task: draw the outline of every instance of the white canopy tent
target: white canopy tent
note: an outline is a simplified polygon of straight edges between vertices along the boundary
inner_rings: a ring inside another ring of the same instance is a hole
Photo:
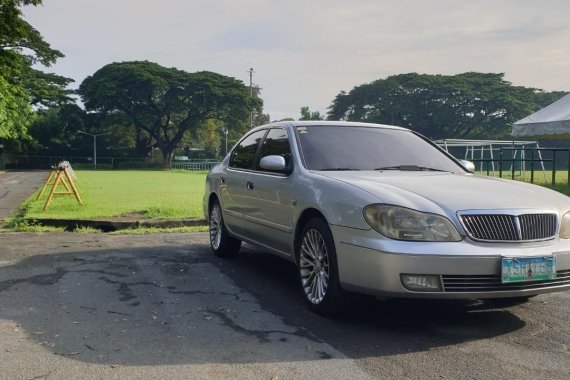
[[[533,136],[562,135],[570,135],[570,94],[567,95],[546,107],[514,123],[512,129],[512,136],[516,137]]]

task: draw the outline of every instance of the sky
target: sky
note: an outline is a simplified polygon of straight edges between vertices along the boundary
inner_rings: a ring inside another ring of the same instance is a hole
[[[25,17],[52,46],[67,55],[47,70],[75,79],[75,88],[81,81],[108,63],[135,60],[146,60],[192,72],[206,70],[237,78],[249,84],[248,68],[254,67],[253,82],[261,87],[265,113],[269,113],[272,120],[290,117],[299,118],[302,105],[324,113],[339,91],[350,91],[353,87],[392,75],[410,72],[451,75],[469,71],[504,73],[506,79],[514,84],[548,90],[570,91],[570,0],[478,0],[468,1],[446,0],[98,0],[43,0],[43,6],[23,8]]]

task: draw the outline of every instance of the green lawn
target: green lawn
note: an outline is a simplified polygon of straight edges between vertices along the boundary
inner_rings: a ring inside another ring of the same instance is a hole
[[[44,212],[43,208],[47,197],[48,190],[39,201],[35,201],[36,194],[29,199],[25,205],[25,218],[84,219],[92,219],[117,216],[134,213],[141,213],[147,218],[159,219],[178,218],[203,218],[202,207],[202,200],[206,174],[183,171],[85,171],[75,170],[78,178],[76,185],[84,205],[79,205],[74,197],[61,195],[54,198],[48,210]],[[64,191],[63,187],[59,185],[59,191]]]
[[[532,184],[539,185],[553,189],[570,197],[570,186],[568,183],[568,172],[564,170],[557,171],[555,175],[556,184],[552,186],[552,172],[548,171],[544,172],[540,170],[535,170]],[[531,172],[526,170],[524,177],[520,171],[516,171],[515,174],[514,180],[528,182],[526,183],[531,183]],[[511,172],[503,172],[503,179],[511,179]],[[485,176],[487,172],[475,172],[479,175]],[[495,171],[495,177],[499,177],[499,172]],[[493,176],[493,172],[489,172],[489,176]]]
[[[533,183],[539,185],[552,185],[552,171],[547,171],[535,170],[534,173]],[[565,170],[557,170],[555,176],[555,181],[557,185],[564,185],[568,184],[568,172]],[[531,173],[529,170],[525,171],[524,176],[522,174],[518,169],[515,173],[514,179],[530,183],[531,181]],[[507,179],[511,179],[512,175],[510,171],[502,171],[502,178]],[[486,171],[481,172],[477,171],[476,173],[479,175],[487,175]],[[499,177],[499,171],[495,171],[494,174],[495,177]],[[493,176],[493,172],[489,171],[489,176]]]
[[[147,218],[157,219],[178,218],[203,218],[202,209],[202,199],[204,191],[205,173],[195,173],[184,171],[76,171],[78,178],[76,184],[84,204],[80,206],[72,196],[56,196],[47,212],[43,212],[47,193],[39,201],[35,201],[36,194],[30,198],[24,206],[24,218],[85,219],[92,219],[119,216],[127,214],[138,213]],[[566,183],[567,176],[565,172],[559,172],[556,177],[561,181],[553,188],[570,196],[570,187]],[[535,172],[536,182],[544,184],[544,179],[541,172]]]

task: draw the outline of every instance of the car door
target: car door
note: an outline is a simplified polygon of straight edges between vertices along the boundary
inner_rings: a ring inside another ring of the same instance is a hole
[[[247,183],[251,171],[255,164],[260,144],[267,130],[263,129],[252,133],[241,140],[237,145],[232,152],[226,173],[220,179],[220,184],[219,193],[224,216],[227,228],[234,234],[242,235],[247,237],[247,230],[244,221],[243,211],[247,193]]]
[[[277,250],[288,255],[291,251],[291,238],[293,231],[292,213],[293,209],[294,190],[292,184],[292,178],[287,173],[291,173],[293,160],[287,131],[283,128],[274,128],[269,130],[261,146],[256,165],[256,170],[249,173],[246,185],[246,194],[243,212],[249,231],[250,236],[257,242]],[[284,157],[287,165],[287,170],[280,172],[265,171],[259,167],[259,161],[263,156],[278,155]]]

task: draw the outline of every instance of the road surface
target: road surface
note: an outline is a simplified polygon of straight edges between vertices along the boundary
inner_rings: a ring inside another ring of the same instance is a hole
[[[45,171],[27,171],[23,172],[13,171],[8,172],[0,172],[0,227],[6,217],[11,216],[17,212],[21,203],[27,199],[32,193],[40,187],[45,180],[49,172]]]
[[[223,260],[211,257],[205,233],[188,234],[122,235],[56,233],[1,233],[0,238],[0,379],[204,379],[364,379],[368,378],[467,379],[505,379],[522,378],[567,379],[570,372],[570,293],[538,296],[525,304],[507,308],[478,303],[363,300],[354,306],[353,312],[335,319],[326,319],[312,314],[304,307],[297,283],[294,265],[247,246],[236,259]]]

